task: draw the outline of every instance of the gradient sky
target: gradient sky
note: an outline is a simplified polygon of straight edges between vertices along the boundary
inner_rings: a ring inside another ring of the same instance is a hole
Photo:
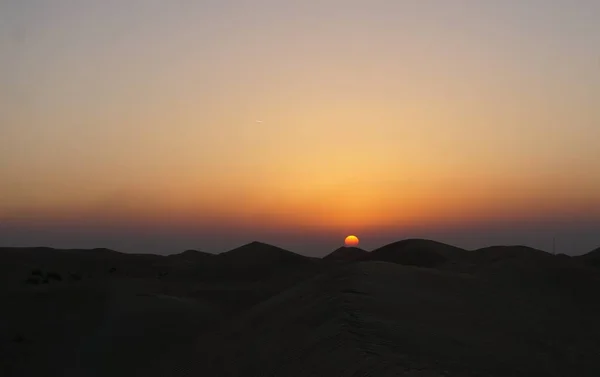
[[[427,237],[469,248],[498,244],[524,244],[549,250],[554,236],[560,251],[578,255],[600,245],[600,2],[595,0],[477,0],[303,1],[5,0],[0,3],[0,245],[75,247],[109,247],[124,251],[170,253],[189,248],[218,252],[258,238],[303,254],[321,255],[342,244],[346,234],[357,233],[366,249],[405,237]]]

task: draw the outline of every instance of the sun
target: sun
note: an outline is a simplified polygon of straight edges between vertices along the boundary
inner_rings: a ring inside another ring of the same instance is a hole
[[[353,235],[350,235],[345,238],[345,246],[349,247],[354,246],[358,246],[359,242],[359,238]]]

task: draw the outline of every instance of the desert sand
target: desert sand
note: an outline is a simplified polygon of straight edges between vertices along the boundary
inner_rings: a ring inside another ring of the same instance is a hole
[[[403,240],[372,251],[339,249],[325,259],[309,258],[258,241],[218,255],[191,250],[170,256],[124,254],[110,250],[58,250],[47,248],[0,248],[0,376],[541,376],[600,376],[600,301],[600,271],[597,267],[597,251],[581,257],[556,256],[524,246],[502,246],[470,251],[428,240]]]

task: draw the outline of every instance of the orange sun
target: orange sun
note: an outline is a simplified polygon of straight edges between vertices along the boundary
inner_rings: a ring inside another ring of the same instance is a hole
[[[345,246],[349,247],[352,246],[358,246],[359,242],[359,238],[353,235],[350,235],[345,238]]]

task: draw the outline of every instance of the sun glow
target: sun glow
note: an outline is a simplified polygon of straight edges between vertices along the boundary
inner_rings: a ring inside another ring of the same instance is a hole
[[[345,238],[345,246],[350,247],[354,247],[358,246],[359,242],[359,238],[353,235],[350,235]]]

